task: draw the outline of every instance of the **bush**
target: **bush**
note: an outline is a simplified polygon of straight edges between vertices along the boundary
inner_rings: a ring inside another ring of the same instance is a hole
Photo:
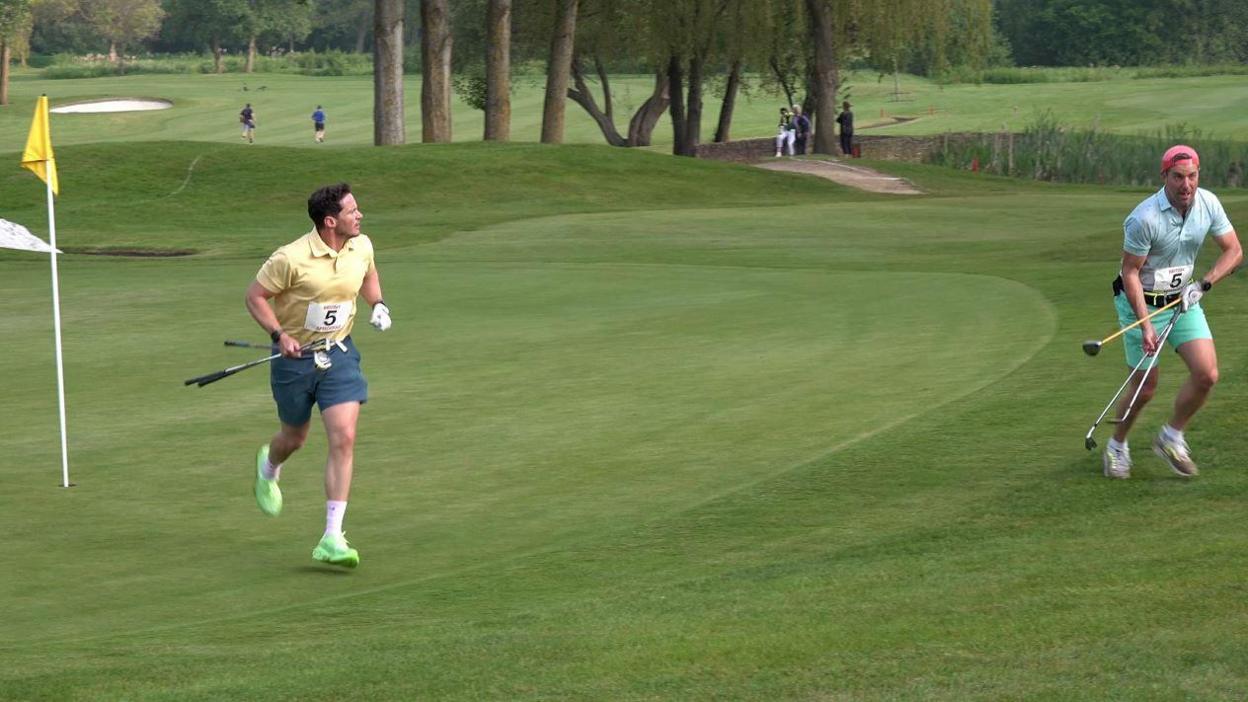
[[[98,55],[79,56],[60,54],[51,58],[48,66],[43,69],[43,77],[51,79],[88,78],[126,74],[185,74],[196,73],[209,74],[215,71],[213,57],[209,54],[184,54],[137,58],[129,57],[119,64],[110,63],[106,57]],[[257,55],[255,71],[259,73],[284,73],[321,76],[372,75],[371,55],[335,51],[323,52],[293,52],[277,56]],[[223,71],[231,73],[244,72],[246,63],[246,55],[228,54],[222,57]]]
[[[1094,126],[1084,129],[1069,128],[1058,123],[1051,111],[1037,114],[1021,134],[1003,133],[980,134],[970,138],[945,138],[941,148],[933,151],[926,160],[932,163],[963,169],[971,168],[973,164],[986,173],[1058,182],[1121,185],[1156,185],[1159,158],[1166,148],[1176,143],[1190,144],[1202,155],[1201,184],[1210,187],[1245,187],[1245,169],[1248,164],[1248,143],[1215,138],[1181,123],[1170,125],[1150,134],[1124,135],[1107,133]]]

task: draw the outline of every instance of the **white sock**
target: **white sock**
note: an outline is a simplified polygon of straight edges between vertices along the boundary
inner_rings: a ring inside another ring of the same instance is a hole
[[[1161,431],[1162,431],[1163,437],[1172,442],[1184,442],[1184,436],[1183,432],[1173,428],[1168,424],[1164,424]]]
[[[262,468],[262,475],[265,480],[279,480],[282,464],[274,464],[266,457],[264,466]]]
[[[1129,454],[1129,450],[1128,443],[1124,441],[1120,443],[1115,439],[1111,438],[1108,442],[1107,447],[1110,450],[1120,454]]]
[[[347,505],[347,501],[338,501],[330,500],[325,504],[327,505],[325,534],[341,534],[343,521]]]

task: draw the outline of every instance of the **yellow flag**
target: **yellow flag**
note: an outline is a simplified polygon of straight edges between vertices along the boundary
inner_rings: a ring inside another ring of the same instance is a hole
[[[56,164],[50,137],[48,100],[45,94],[39,97],[21,163],[21,167],[29,169],[51,186],[53,193],[59,195],[59,185]]]

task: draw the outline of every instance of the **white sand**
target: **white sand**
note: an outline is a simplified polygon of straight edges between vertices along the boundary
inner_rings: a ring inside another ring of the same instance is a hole
[[[118,98],[85,102],[59,106],[51,109],[52,113],[99,113],[155,110],[166,109],[172,107],[172,102],[164,100],[125,98]]]

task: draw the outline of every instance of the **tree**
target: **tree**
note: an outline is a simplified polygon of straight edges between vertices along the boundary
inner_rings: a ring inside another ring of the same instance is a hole
[[[222,57],[225,44],[247,39],[241,33],[241,28],[246,26],[249,8],[247,0],[167,0],[171,31],[182,36],[188,41],[207,46],[213,56],[214,72],[219,74],[225,72]]]
[[[451,68],[453,37],[450,28],[450,14],[447,0],[422,0],[421,8],[422,24],[421,48],[422,62],[422,141],[428,143],[450,142],[452,138],[451,109]]]
[[[82,0],[82,13],[91,25],[109,44],[109,60],[114,63],[118,62],[118,47],[124,48],[127,44],[155,35],[160,28],[165,11],[161,6],[159,0]]]
[[[571,71],[577,20],[578,0],[554,0],[555,18],[551,36],[540,143],[562,143],[564,137],[565,117],[565,108]]]
[[[567,97],[584,109],[599,127],[608,144],[616,146],[649,146],[653,129],[669,105],[668,81],[665,71],[655,71],[655,85],[650,95],[636,110],[629,121],[626,134],[621,134],[615,123],[615,102],[607,68],[608,64],[635,61],[641,55],[649,53],[652,17],[640,11],[628,0],[582,0],[578,13],[573,54],[570,69],[572,84],[567,91]],[[601,107],[591,84],[591,74],[596,77],[602,97]]]
[[[30,0],[0,0],[0,106],[7,106],[12,42],[19,34],[28,31],[30,16]]]
[[[486,23],[487,30],[486,65],[486,91],[484,140],[509,141],[511,108],[510,103],[510,68],[511,0],[489,0]]]
[[[405,143],[404,95],[403,88],[403,31],[405,6],[402,0],[376,0],[374,16],[374,145],[396,145]]]

